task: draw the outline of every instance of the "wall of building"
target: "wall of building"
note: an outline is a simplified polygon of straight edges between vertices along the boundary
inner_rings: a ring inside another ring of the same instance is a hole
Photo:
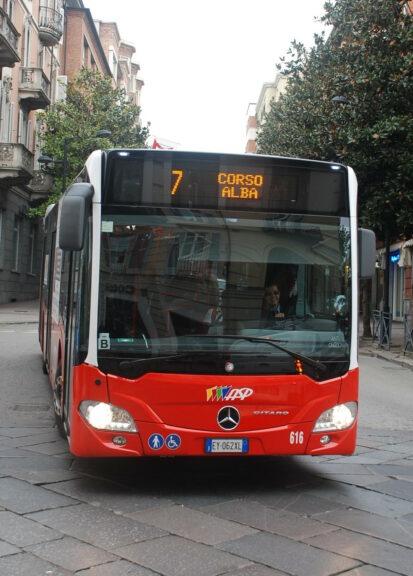
[[[24,94],[20,89],[24,85],[23,81],[36,88],[40,83],[32,82],[35,77],[43,82],[41,70],[45,77],[49,97],[53,94],[52,85],[56,75],[56,61],[49,46],[44,46],[40,38],[40,0],[22,2],[17,0],[13,4],[13,10],[8,12],[8,23],[18,32],[17,51],[20,60],[15,62],[13,66],[5,66],[1,67],[0,132],[0,148],[1,152],[0,171],[0,303],[34,298],[38,297],[41,243],[41,221],[28,217],[32,196],[30,174],[34,175],[36,146],[36,111],[33,104],[22,99]],[[16,150],[21,156],[22,160],[17,159]],[[7,9],[10,4],[6,3],[2,6]],[[58,8],[63,5],[59,1]]]
[[[36,110],[30,110],[22,116],[19,89],[22,67],[42,69],[50,85],[50,98],[52,103],[58,93],[58,80],[67,77],[73,77],[82,66],[95,67],[102,73],[113,78],[114,85],[124,85],[130,99],[138,103],[143,82],[137,79],[139,65],[131,61],[135,48],[131,43],[122,43],[116,23],[99,23],[97,28],[91,14],[81,0],[66,0],[66,12],[63,15],[63,0],[58,0],[56,16],[61,24],[62,37],[50,41],[45,39],[44,31],[39,27],[41,6],[47,6],[54,10],[56,3],[45,0],[15,0],[13,13],[8,21],[11,27],[20,34],[17,43],[18,59],[13,66],[1,68],[0,93],[0,303],[37,298],[39,290],[39,277],[41,268],[42,220],[28,218],[29,209],[40,195],[35,183],[45,181],[38,162],[39,144],[36,135]],[[16,145],[24,156],[27,169],[22,177],[16,169],[13,155]],[[43,189],[44,199],[51,190],[50,186]],[[27,138],[22,131],[22,126],[27,131]],[[118,65],[123,58],[123,66]]]

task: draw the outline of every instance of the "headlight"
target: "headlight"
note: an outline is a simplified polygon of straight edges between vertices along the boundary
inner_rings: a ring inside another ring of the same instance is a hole
[[[137,429],[131,416],[126,410],[108,403],[87,400],[80,403],[79,410],[84,419],[94,428],[102,430],[129,432],[137,432]]]
[[[337,405],[330,409],[329,409],[322,413],[314,425],[313,432],[320,432],[342,430],[349,428],[355,420],[357,413],[357,402],[349,402],[343,404]]]

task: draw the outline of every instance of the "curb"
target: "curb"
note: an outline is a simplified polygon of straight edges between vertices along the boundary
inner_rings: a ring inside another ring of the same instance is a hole
[[[379,358],[398,365],[413,371],[413,358],[407,357],[402,357],[396,356],[390,352],[383,350],[368,348],[359,348],[359,355],[361,355]],[[400,354],[404,354],[401,351]]]
[[[5,325],[9,326],[12,325],[34,324],[38,324],[38,320],[21,320],[17,321],[13,320],[9,320],[1,321],[0,319],[0,326]]]

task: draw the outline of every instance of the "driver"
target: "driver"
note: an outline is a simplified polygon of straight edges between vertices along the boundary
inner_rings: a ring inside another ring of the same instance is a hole
[[[284,312],[281,311],[280,304],[280,291],[278,285],[275,281],[271,281],[265,288],[261,311],[261,319],[267,323],[274,321],[277,319],[283,319],[285,316]]]

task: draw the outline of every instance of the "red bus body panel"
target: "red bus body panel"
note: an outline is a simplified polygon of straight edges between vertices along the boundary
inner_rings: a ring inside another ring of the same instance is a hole
[[[101,373],[97,368],[82,365],[74,367],[73,374],[70,447],[72,453],[77,456],[206,456],[205,441],[209,438],[248,438],[249,447],[247,455],[279,455],[308,454],[312,455],[351,454],[355,449],[357,421],[347,430],[329,433],[330,442],[324,446],[320,442],[321,433],[312,433],[315,422],[322,412],[341,402],[357,401],[358,379],[358,369],[351,371],[345,376],[318,383],[304,375],[253,376],[221,376],[149,373],[135,380],[131,380]],[[96,430],[85,421],[78,410],[81,400],[94,400],[111,403],[128,411],[136,425],[139,433],[122,433]],[[225,406],[234,406],[240,413],[240,423],[233,431],[225,431],[220,428],[217,421],[218,411]],[[151,448],[149,438],[155,434],[164,439],[172,434],[180,438],[180,446],[175,449],[168,448],[165,441],[159,449]],[[228,399],[215,391],[230,387],[238,392]],[[123,445],[116,445],[112,439],[121,436],[127,442]]]

